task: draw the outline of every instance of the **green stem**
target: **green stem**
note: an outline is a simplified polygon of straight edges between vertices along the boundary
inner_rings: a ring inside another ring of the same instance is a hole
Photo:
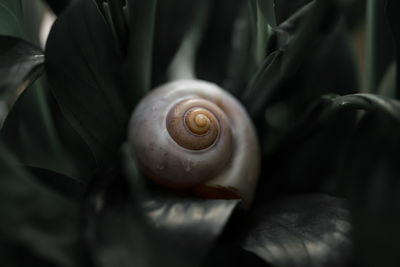
[[[376,16],[377,0],[367,0],[366,19],[367,20],[366,25],[366,59],[365,82],[365,91],[368,93],[373,93],[377,91],[377,83],[375,66],[376,66],[375,40],[376,36]]]
[[[113,25],[118,41],[120,47],[122,52],[122,54],[126,54],[128,35],[128,30],[127,21],[125,15],[124,6],[123,1],[107,0],[109,7]]]
[[[113,36],[114,41],[118,52],[121,56],[125,56],[127,52],[128,33],[127,18],[127,6],[125,5],[123,0],[96,0],[98,6],[105,20],[108,25]]]

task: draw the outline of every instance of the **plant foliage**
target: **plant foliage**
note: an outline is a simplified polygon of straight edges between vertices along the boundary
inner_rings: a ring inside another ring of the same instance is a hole
[[[11,267],[28,265],[69,267],[86,266],[178,266],[397,266],[400,214],[397,158],[399,153],[400,113],[398,71],[388,66],[399,61],[399,1],[368,1],[366,9],[359,0],[242,0],[238,1],[218,0],[123,0],[119,1],[103,0],[45,1],[58,16],[52,27],[44,50],[38,47],[37,17],[28,15],[24,0],[0,0],[0,118],[6,117],[0,131],[0,218],[0,264]],[[253,206],[246,209],[239,200],[203,199],[159,188],[148,181],[138,169],[125,144],[127,125],[132,111],[140,99],[155,86],[177,78],[203,79],[216,83],[235,95],[245,106],[253,121],[261,142],[262,168]],[[366,70],[360,68],[351,39],[359,25],[366,25]],[[37,0],[37,10],[43,11],[43,3]]]

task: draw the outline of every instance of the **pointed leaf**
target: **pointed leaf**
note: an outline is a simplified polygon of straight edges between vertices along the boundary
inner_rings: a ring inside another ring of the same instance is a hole
[[[320,85],[314,85],[314,78],[327,76],[334,81],[342,79],[332,79],[333,71],[329,69],[329,66],[338,66],[337,61],[349,61],[349,48],[345,40],[341,34],[340,27],[336,22],[335,16],[338,12],[336,4],[331,1],[315,1],[310,8],[306,8],[302,14],[303,17],[299,28],[293,36],[290,36],[289,41],[285,46],[276,48],[277,50],[269,54],[246,90],[242,95],[242,99],[248,109],[251,116],[255,118],[263,114],[264,108],[270,104],[297,92],[297,93],[310,101],[310,98],[323,94],[323,90],[330,90]],[[344,70],[342,75],[348,75],[345,80],[346,81],[346,90],[355,90],[356,89],[351,87],[358,87],[356,80],[353,75],[348,74]],[[334,63],[326,65],[322,68],[318,63],[321,58],[325,58]],[[307,82],[311,83],[315,91],[308,93],[309,85],[299,86],[299,82]],[[346,64],[349,68],[350,73],[354,72],[354,64]],[[323,76],[314,74],[315,71],[323,72]],[[326,35],[326,32],[332,32],[336,33],[331,35]],[[345,89],[340,89],[335,85],[335,90],[345,90]],[[313,53],[308,53],[304,51],[313,51]],[[306,78],[308,73],[311,78]],[[321,53],[317,57],[316,52]],[[337,55],[332,57],[333,52]],[[305,107],[304,103],[299,105]]]
[[[280,1],[275,1],[275,10],[277,22],[278,25],[282,23],[299,10],[307,4],[313,1],[311,0],[278,0]]]
[[[27,166],[41,168],[86,182],[91,179],[96,163],[88,147],[63,116],[53,97],[48,91],[47,85],[44,79],[41,79],[22,93],[9,113],[1,131],[1,138],[8,147],[18,158],[21,164]]]
[[[182,0],[171,0],[167,1],[160,1],[157,3],[155,27],[152,72],[152,88],[167,81],[177,79],[189,79],[195,77],[195,60],[198,47],[203,35],[205,23],[209,17],[207,14],[210,5],[210,1],[198,0],[189,2]]]
[[[70,3],[74,1],[75,0],[46,0],[47,3],[56,15],[58,15],[62,13],[65,9],[66,8],[70,5]]]
[[[36,167],[31,167],[27,166],[26,169],[35,177],[38,182],[40,182],[61,195],[72,199],[79,200],[83,199],[85,191],[85,184],[78,180],[50,170]]]
[[[61,15],[54,24],[49,37],[46,49],[46,71],[51,85],[51,89],[61,109],[68,120],[90,147],[98,162],[104,162],[105,158],[112,159],[116,150],[125,137],[125,129],[132,108],[126,107],[123,95],[128,91],[137,90],[127,85],[127,74],[124,68],[123,59],[119,57],[109,29],[93,0],[85,0],[78,2]]]

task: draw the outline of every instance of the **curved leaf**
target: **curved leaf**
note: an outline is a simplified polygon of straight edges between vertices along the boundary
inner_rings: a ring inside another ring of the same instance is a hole
[[[400,120],[400,102],[394,99],[383,96],[372,94],[349,94],[351,95],[339,96],[329,95],[322,98],[326,103],[324,110],[320,113],[318,122],[325,122],[334,115],[340,112],[350,110],[364,110],[372,112],[381,112],[391,117],[396,120]]]
[[[90,151],[87,146],[81,138],[72,128],[63,116],[52,95],[48,92],[48,88],[44,79],[40,79],[32,86],[24,91],[14,105],[9,113],[1,131],[1,138],[8,147],[18,158],[21,164],[27,166],[45,169],[86,182],[91,179],[96,163]]]
[[[0,94],[7,92],[15,92],[18,88],[23,87],[22,89],[29,86],[41,72],[44,61],[44,55],[43,51],[27,42],[15,37],[5,36],[0,35]]]
[[[18,166],[12,155],[6,151],[4,145],[0,143],[0,214],[1,218],[0,225],[0,243],[10,253],[0,253],[0,260],[3,264],[8,263],[12,266],[23,266],[28,258],[42,266],[58,266],[69,267],[86,266],[83,254],[83,246],[78,237],[80,220],[78,203],[69,200],[36,183],[30,175]]]
[[[398,162],[400,149],[399,135],[400,131],[400,121],[381,112],[369,113],[363,117],[352,139],[348,155],[344,160],[344,164],[342,169],[343,175],[341,182],[344,191],[349,201],[349,206],[352,213],[354,224],[354,246],[358,266],[397,266],[399,262],[398,252],[400,233],[399,226],[400,222],[399,175],[400,171]],[[400,112],[396,112],[398,117]]]
[[[240,202],[237,200],[223,200],[201,199],[186,197],[164,195],[156,193],[143,203],[145,213],[149,219],[151,224],[156,230],[157,236],[161,237],[164,243],[163,247],[170,247],[170,253],[177,256],[188,266],[193,266],[202,261],[206,254],[214,244],[214,243],[223,230],[234,209]],[[184,256],[179,252],[185,251]]]
[[[21,21],[22,23],[22,11],[21,0],[0,0],[0,35],[6,35],[18,37],[23,37],[24,33],[23,27]]]
[[[157,5],[155,26],[152,73],[153,87],[162,83],[168,80],[181,79],[190,79],[195,77],[195,61],[197,50],[204,32],[204,27],[209,16],[207,14],[210,5],[210,1],[199,0],[190,2],[179,0],[174,0],[170,1],[159,1]]]
[[[144,187],[143,178],[138,171],[136,164],[129,155],[125,146],[122,160],[124,174],[114,174],[114,180],[99,187],[98,183],[93,184],[89,200],[87,231],[94,261],[101,266],[158,266],[164,265],[173,266],[199,266],[213,247],[235,208],[239,206],[240,200],[217,200],[201,199],[179,194],[161,191],[152,187]],[[103,255],[97,259],[98,255]]]
[[[370,94],[354,94],[345,96],[325,95],[315,102],[306,113],[288,133],[282,140],[279,147],[263,162],[269,171],[270,179],[261,182],[259,186],[260,193],[274,187],[274,191],[293,192],[310,192],[321,191],[336,194],[341,194],[336,179],[340,173],[340,167],[347,152],[350,139],[357,124],[356,111],[363,110],[372,113],[379,113],[398,121],[400,120],[400,102],[387,97]]]
[[[49,36],[46,48],[46,71],[51,85],[51,89],[61,109],[70,123],[83,138],[93,152],[98,162],[104,162],[106,158],[113,158],[115,152],[125,137],[125,130],[131,109],[124,105],[124,95],[128,91],[137,90],[127,86],[127,75],[125,71],[123,58],[119,57],[113,42],[111,33],[104,21],[94,1],[86,0],[78,2],[59,17],[54,24]]]
[[[238,247],[234,246],[220,246],[213,249],[208,257],[205,262],[200,266],[209,267],[241,267],[245,266],[258,267],[270,267],[272,266],[256,255],[250,252]]]
[[[233,210],[238,204],[239,200],[208,200],[162,194],[157,192],[138,203],[138,199],[130,197],[130,193],[126,189],[127,185],[112,185],[104,195],[100,194],[100,199],[94,198],[93,210],[96,206],[95,204],[99,201],[104,204],[98,212],[90,215],[90,222],[88,229],[91,240],[93,257],[102,266],[128,266],[132,265],[145,266],[158,266],[162,265],[175,266],[198,266],[204,259],[207,252],[211,249],[219,235],[222,231]],[[95,255],[101,255],[97,260]]]
[[[282,198],[254,210],[249,227],[243,242],[243,247],[247,250],[252,252],[274,266],[308,266],[347,266],[350,259],[352,244],[350,237],[351,232],[350,215],[343,200],[325,195],[306,195]]]
[[[46,1],[39,1],[21,0],[23,17],[22,15],[22,22],[24,27],[24,31],[26,34],[24,39],[40,47],[44,48],[44,38],[47,37],[47,31],[50,30],[50,22],[54,15],[50,13],[50,12],[46,4],[44,2]]]
[[[42,1],[20,0],[0,0],[0,35],[4,35],[22,38],[36,45],[40,45],[39,34],[40,36],[40,29],[43,17],[44,5]]]
[[[286,31],[288,24],[282,24],[282,28],[277,28],[277,34],[289,34],[279,42],[282,47],[276,47],[274,52],[270,53],[242,95],[241,98],[248,109],[251,116],[256,119],[262,117],[265,108],[281,101],[292,102],[285,105],[289,107],[297,107],[302,110],[313,100],[324,93],[333,92],[347,93],[356,92],[358,88],[357,74],[346,35],[343,31],[343,26],[336,18],[339,10],[334,1],[315,1],[289,18],[289,24],[300,24],[294,34]],[[338,65],[347,67],[344,71],[336,69]],[[293,110],[293,114],[300,114],[301,110]],[[290,29],[295,26],[290,25]]]
[[[85,191],[85,187],[84,183],[80,181],[56,172],[46,169],[36,167],[32,167],[26,166],[27,171],[29,171],[38,181],[42,183],[61,195],[63,195],[72,199],[79,200],[83,199]]]
[[[275,10],[277,22],[278,25],[282,23],[299,10],[303,7],[310,2],[312,2],[312,0],[277,0],[279,1],[275,1]]]
[[[45,0],[50,7],[56,15],[58,15],[62,13],[74,0]]]

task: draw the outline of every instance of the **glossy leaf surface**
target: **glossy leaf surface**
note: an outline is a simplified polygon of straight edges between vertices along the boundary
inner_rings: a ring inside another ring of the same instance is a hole
[[[175,192],[165,192],[151,186],[147,187],[135,163],[129,155],[126,147],[124,147],[122,161],[122,173],[118,172],[114,173],[114,179],[102,186],[94,184],[90,194],[87,222],[87,230],[94,260],[102,266],[129,266],[134,263],[143,266],[158,266],[162,265],[177,266],[200,266],[215,244],[233,212],[240,204],[240,200],[211,200],[196,198],[186,195],[181,195]],[[109,225],[114,225],[113,230],[109,231]],[[97,255],[104,255],[97,259]],[[118,253],[115,248],[119,248]]]
[[[44,61],[44,52],[40,49],[25,41],[14,37],[4,36],[0,36],[0,94],[11,92],[15,93],[19,87],[27,87],[37,76],[41,72]]]
[[[345,266],[349,261],[349,256],[351,255],[352,243],[350,237],[351,232],[350,215],[343,200],[325,195],[304,195],[281,198],[255,210],[248,229],[243,245],[245,249],[254,253],[273,266],[289,266],[293,267],[298,266]]]
[[[105,194],[97,195],[105,205],[99,210],[92,209],[90,223],[88,229],[91,238],[93,257],[101,256],[97,260],[101,266],[129,266],[133,264],[143,266],[158,266],[162,265],[175,266],[199,266],[218,238],[234,209],[238,204],[239,200],[212,200],[198,199],[185,196],[180,197],[173,194],[165,194],[158,192],[142,199],[138,196],[133,197],[127,190],[127,186],[120,182],[109,187]],[[95,197],[93,203],[97,202]]]

